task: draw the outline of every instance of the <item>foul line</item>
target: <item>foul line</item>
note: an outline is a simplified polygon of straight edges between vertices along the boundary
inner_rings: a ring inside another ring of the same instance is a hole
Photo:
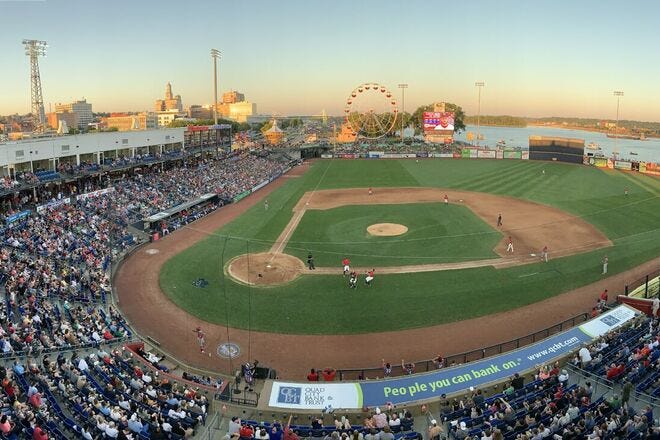
[[[321,177],[312,191],[307,193],[308,195],[302,208],[296,212],[271,248],[269,253],[275,254],[279,254],[283,252],[293,232],[301,220],[306,210],[305,206],[307,206],[318,188],[324,179],[332,163],[332,160],[324,171]]]

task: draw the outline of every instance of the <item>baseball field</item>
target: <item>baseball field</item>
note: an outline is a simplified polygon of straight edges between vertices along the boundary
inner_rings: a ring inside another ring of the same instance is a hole
[[[320,160],[298,175],[282,177],[283,184],[266,196],[268,207],[261,201],[231,222],[214,231],[196,230],[197,224],[189,225],[190,232],[205,235],[192,246],[182,242],[161,268],[158,283],[172,303],[205,322],[256,331],[295,334],[355,334],[419,328],[468,319],[522,307],[601,280],[603,257],[609,257],[608,276],[630,269],[660,256],[660,181],[651,177],[565,164],[493,160],[412,160]],[[341,269],[341,260],[346,257],[360,274],[358,288],[350,289]],[[376,276],[372,286],[364,286],[364,271],[375,268]],[[308,254],[313,254],[315,270],[306,269]],[[549,262],[541,261],[541,248],[549,248]],[[511,237],[516,250],[506,252],[507,237]],[[199,278],[208,281],[207,287],[197,287]],[[504,221],[501,227],[496,224],[499,213]]]

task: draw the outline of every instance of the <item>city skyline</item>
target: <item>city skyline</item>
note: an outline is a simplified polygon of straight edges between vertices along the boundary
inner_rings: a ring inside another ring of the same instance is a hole
[[[557,2],[541,4],[514,1],[429,4],[419,1],[388,3],[370,1],[324,3],[296,1],[282,3],[197,2],[194,7],[168,1],[135,3],[119,0],[113,9],[78,0],[0,1],[0,14],[5,18],[0,33],[2,57],[0,114],[26,113],[30,111],[29,63],[20,41],[26,37],[48,41],[47,57],[40,61],[45,107],[86,97],[98,112],[149,110],[161,96],[164,84],[171,81],[186,108],[193,104],[209,104],[212,100],[210,47],[223,52],[219,64],[219,91],[239,90],[265,114],[319,114],[323,108],[330,115],[341,115],[346,97],[359,83],[374,82],[385,85],[400,99],[397,83],[409,83],[406,93],[406,111],[438,100],[460,104],[469,115],[477,113],[476,81],[484,81],[481,100],[481,114],[614,118],[616,103],[613,90],[624,90],[620,111],[622,119],[660,121],[659,90],[654,80],[660,72],[660,62],[652,57],[660,40],[654,21],[660,7],[652,2],[635,2],[646,11],[642,15],[634,5],[618,11],[614,2]]]

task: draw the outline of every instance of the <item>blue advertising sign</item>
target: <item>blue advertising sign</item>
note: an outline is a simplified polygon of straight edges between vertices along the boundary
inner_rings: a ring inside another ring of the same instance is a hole
[[[505,380],[517,372],[528,370],[552,360],[578,347],[583,343],[589,342],[593,339],[579,328],[573,328],[567,332],[555,335],[543,341],[543,344],[536,344],[498,356],[462,365],[449,369],[441,369],[430,373],[410,376],[399,377],[387,380],[367,382],[361,384],[365,406],[378,406],[389,402],[396,404],[418,400],[425,400],[447,394],[457,393],[471,387],[478,388],[488,383]]]
[[[27,210],[26,210],[11,215],[7,217],[6,218],[6,224],[10,224],[15,222],[30,215],[31,211]]]

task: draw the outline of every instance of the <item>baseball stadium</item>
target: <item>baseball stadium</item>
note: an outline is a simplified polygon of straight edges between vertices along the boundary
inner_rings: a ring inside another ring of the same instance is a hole
[[[636,362],[658,358],[655,346],[660,240],[658,221],[660,186],[656,176],[592,165],[586,155],[582,164],[532,159],[532,152],[503,152],[457,144],[434,151],[420,145],[395,147],[408,153],[382,153],[354,144],[353,154],[320,145],[289,148],[271,146],[252,151],[232,149],[229,125],[170,130],[173,142],[155,147],[147,145],[158,133],[132,133],[132,143],[144,143],[144,155],[126,158],[108,149],[102,166],[61,162],[56,171],[23,172],[7,189],[2,275],[8,300],[4,306],[3,349],[17,389],[49,402],[50,432],[62,439],[85,434],[79,418],[96,410],[67,392],[69,386],[87,390],[96,402],[108,400],[145,437],[150,438],[148,409],[160,406],[157,430],[173,425],[207,439],[221,434],[223,423],[238,423],[241,429],[262,429],[266,419],[292,416],[285,428],[292,435],[317,437],[335,430],[367,433],[383,413],[395,437],[417,438],[433,427],[475,434],[493,428],[484,412],[474,419],[454,401],[479,398],[515,405],[566,386],[572,394],[599,380],[601,395],[587,406],[597,408],[623,384],[632,383],[636,406],[656,405],[660,389],[652,362],[642,372],[632,364],[620,364],[629,374],[617,373],[619,350],[597,351],[601,345],[629,344],[630,351],[651,350]],[[64,381],[50,366],[56,359],[74,374]],[[50,201],[29,210],[29,193]],[[327,428],[328,420],[350,420],[350,427]],[[108,133],[103,143],[112,146],[121,134]],[[135,399],[161,396],[162,404]],[[24,202],[17,201],[15,189],[28,195]],[[599,361],[584,362],[582,350]],[[199,132],[216,142],[203,143]],[[409,419],[404,428],[395,419]]]
[[[657,25],[651,5],[616,12],[609,7],[516,5],[406,2],[195,2],[132,2],[130,8],[110,8],[52,0],[48,2],[0,2],[5,33],[55,34],[53,58],[46,62],[47,41],[27,39],[3,50],[3,95],[0,122],[0,440],[615,440],[660,439],[660,130],[652,82]],[[14,67],[23,52],[29,61],[30,112],[23,108],[27,101]],[[45,106],[44,101],[84,95],[92,98]],[[542,32],[543,23],[554,23],[555,32]],[[610,92],[616,80],[627,88]]]

